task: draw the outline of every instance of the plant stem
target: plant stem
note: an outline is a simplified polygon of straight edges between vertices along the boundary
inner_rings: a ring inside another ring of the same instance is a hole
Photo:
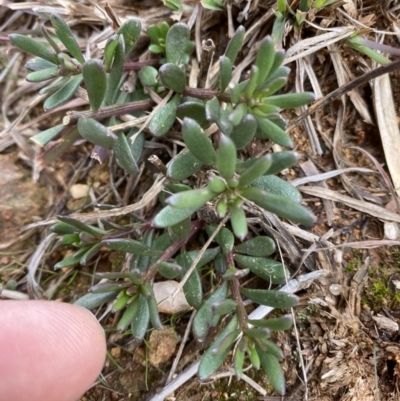
[[[133,71],[140,70],[142,67],[147,66],[157,66],[160,64],[160,60],[158,59],[149,59],[151,60],[141,61],[143,62],[136,61],[132,61],[124,63],[123,70],[126,71]]]
[[[232,297],[237,304],[237,308],[236,309],[240,328],[244,330],[248,329],[247,320],[248,316],[243,304],[243,302],[240,291],[240,283],[238,279],[234,279],[230,281],[230,288],[232,293]],[[226,257],[228,267],[234,267],[235,265],[232,252],[230,252]]]
[[[197,220],[192,223],[189,233],[185,238],[180,239],[174,243],[164,251],[163,255],[152,265],[148,269],[144,277],[143,281],[149,281],[153,280],[157,272],[157,267],[160,263],[168,261],[168,260],[184,246],[185,246],[190,239],[195,234],[203,227],[204,223],[202,220]]]
[[[103,107],[96,111],[90,110],[81,112],[73,111],[68,113],[63,119],[63,124],[68,125],[76,121],[80,118],[93,118],[97,120],[108,118],[113,116],[117,116],[133,112],[140,111],[144,111],[150,109],[154,103],[150,98],[146,100],[137,101],[119,105],[115,105]]]

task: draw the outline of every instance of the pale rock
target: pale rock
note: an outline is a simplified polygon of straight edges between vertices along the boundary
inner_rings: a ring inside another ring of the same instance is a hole
[[[173,280],[168,280],[166,281],[154,283],[153,288],[154,293],[158,306],[158,312],[171,315],[180,312],[187,311],[191,309],[191,307],[188,303],[182,290],[179,291],[175,297],[172,297],[178,287],[179,283]]]
[[[70,189],[70,193],[73,199],[80,199],[85,197],[88,195],[89,189],[90,189],[88,185],[84,184],[73,184]]]

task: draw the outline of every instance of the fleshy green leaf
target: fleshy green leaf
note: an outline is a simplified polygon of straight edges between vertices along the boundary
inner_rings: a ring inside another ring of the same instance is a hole
[[[26,64],[25,65],[26,68],[32,71],[38,71],[55,67],[57,66],[54,63],[39,57],[35,57],[35,58],[28,60]]]
[[[94,236],[97,236],[107,234],[107,231],[105,231],[97,227],[90,225],[84,223],[71,217],[65,216],[57,216],[58,220],[59,220],[64,224],[66,224],[75,228],[80,232],[82,232],[80,231],[86,232]],[[53,227],[60,227],[59,223],[57,225]],[[58,231],[53,231],[56,232]]]
[[[10,34],[9,37],[13,45],[26,52],[46,60],[50,62],[58,65],[59,61],[56,53],[47,46],[38,41],[24,35],[18,34]]]
[[[226,255],[231,252],[232,252],[235,240],[235,239],[232,233],[228,228],[224,227],[222,227],[214,239],[218,244],[225,255]],[[206,232],[210,237],[217,227],[213,225],[207,225],[206,228]]]
[[[285,394],[285,381],[284,374],[277,358],[265,351],[263,351],[257,347],[257,349],[262,367],[266,374],[271,384],[271,385],[278,394],[283,395]]]
[[[90,103],[91,109],[95,111],[99,109],[103,101],[107,88],[107,78],[101,60],[95,59],[90,59],[84,63],[82,69],[83,77],[87,90]]]
[[[285,94],[273,96],[269,96],[265,101],[266,103],[271,104],[278,107],[282,109],[287,109],[299,107],[310,103],[315,100],[315,95],[311,92],[303,92],[299,93],[295,93]]]
[[[219,348],[217,347],[222,343],[224,339],[232,333],[236,331],[237,327],[237,317],[235,316],[207,350],[201,359],[199,367],[198,374],[200,380],[204,380],[210,376],[221,366],[229,352],[229,347],[225,347],[224,351],[216,354],[212,351]],[[235,339],[233,339],[232,342],[233,343]]]
[[[151,248],[145,245],[138,241],[129,239],[111,239],[102,241],[102,245],[110,249],[130,253],[135,255],[148,256],[157,256],[157,257],[161,256],[162,252]]]
[[[214,192],[218,194],[222,193],[223,192],[227,189],[227,186],[224,180],[220,177],[216,176],[212,176],[209,180],[209,188]]]
[[[247,99],[251,99],[255,91],[259,85],[259,77],[260,73],[258,68],[255,64],[254,66],[253,64],[250,78],[245,88],[244,89],[244,95],[245,95]]]
[[[278,173],[287,168],[295,164],[299,159],[298,153],[291,151],[283,151],[271,153],[272,163],[270,167],[265,174],[274,174]]]
[[[80,249],[72,255],[65,258],[61,261],[55,264],[53,267],[56,270],[66,267],[74,266],[78,264],[80,261],[82,257],[87,251],[90,247],[91,246],[87,246]]]
[[[268,96],[270,96],[275,93],[281,89],[285,86],[287,82],[287,78],[285,77],[279,77],[274,80],[273,80],[264,87],[261,89],[263,90],[257,93],[256,92],[256,96],[262,98],[266,98],[266,101],[268,101]]]
[[[45,101],[43,106],[45,111],[52,109],[65,103],[72,97],[78,88],[81,83],[83,79],[81,73],[71,78],[68,82],[49,97]]]
[[[272,38],[268,36],[262,40],[256,59],[255,64],[259,70],[259,74],[258,78],[257,87],[258,88],[265,82],[269,75],[274,62],[275,54],[275,46]]]
[[[152,135],[156,137],[160,137],[166,135],[174,124],[176,117],[176,113],[177,107],[180,101],[180,96],[176,95],[163,107],[157,110],[151,120],[149,124],[149,129]]]
[[[158,272],[164,277],[169,279],[173,279],[181,275],[182,269],[182,267],[176,263],[164,262],[158,264],[157,267]]]
[[[302,224],[311,224],[315,221],[315,217],[311,211],[295,202],[289,199],[263,191],[258,188],[252,187],[254,188],[244,188],[241,192],[244,197],[252,201],[261,207],[283,218]]]
[[[185,62],[186,50],[188,46],[190,38],[190,31],[187,25],[183,23],[176,23],[169,29],[166,38],[166,58],[168,63],[180,64]]]
[[[265,173],[269,168],[271,166],[272,162],[270,155],[266,155],[259,158],[255,163],[242,173],[239,179],[239,187],[243,187],[252,183]]]
[[[199,342],[203,342],[207,335],[210,328],[217,325],[220,317],[220,315],[213,313],[213,304],[226,298],[228,290],[228,285],[225,281],[220,287],[213,292],[201,306],[197,312],[193,321],[193,333],[195,337]]]
[[[54,78],[58,76],[58,67],[54,66],[49,68],[44,69],[30,73],[26,76],[26,80],[29,82],[40,82],[48,80]]]
[[[138,18],[130,18],[118,29],[117,34],[122,34],[124,39],[125,47],[125,55],[129,55],[135,46],[140,36],[141,28],[141,20]]]
[[[262,137],[270,139],[279,145],[291,148],[293,147],[293,143],[289,135],[282,129],[277,125],[267,118],[263,118],[261,117],[255,116],[258,124],[258,126],[264,135]]]
[[[220,60],[220,93],[224,93],[232,77],[232,64],[229,58],[221,55]]]
[[[186,83],[186,75],[184,71],[177,65],[172,63],[166,63],[161,66],[159,70],[160,77],[163,84],[168,88],[178,93],[183,93],[185,89]]]
[[[235,251],[239,253],[248,255],[253,256],[261,257],[270,255],[275,252],[276,246],[274,241],[270,238],[266,236],[258,236],[244,242],[244,243],[240,244],[235,247]]]
[[[178,209],[168,205],[161,210],[156,216],[153,220],[152,225],[155,227],[163,228],[171,226],[176,224],[184,220],[189,217],[199,209],[195,207],[183,209]]]
[[[216,158],[216,164],[218,171],[221,176],[227,180],[229,180],[233,178],[235,172],[236,162],[236,148],[234,142],[227,136],[222,134],[220,138],[218,152]]]
[[[234,364],[235,372],[239,380],[242,376],[243,372],[243,367],[245,356],[245,352],[244,352],[237,347],[235,352],[234,359]]]
[[[274,284],[280,284],[285,283],[286,279],[290,277],[290,273],[283,265],[283,264],[274,260],[261,257],[247,256],[238,254],[233,257],[240,265],[248,269],[258,276],[265,280]]]
[[[189,177],[193,174],[200,170],[203,164],[200,160],[196,159],[190,151],[181,152],[176,156],[172,160],[168,165],[167,170],[167,176],[176,181],[181,181]]]
[[[211,141],[205,134],[197,122],[189,118],[185,118],[183,122],[182,129],[183,137],[186,145],[195,158],[207,165],[215,165],[216,161],[216,152],[213,146]]]
[[[83,64],[85,61],[83,55],[77,42],[75,39],[71,30],[65,21],[57,13],[53,13],[50,18],[51,23],[59,40],[63,43],[66,48],[79,63]]]
[[[85,266],[90,259],[96,255],[99,251],[101,247],[101,243],[97,243],[87,250],[80,260],[80,264],[81,266]]]
[[[118,138],[111,130],[92,118],[79,118],[77,125],[79,133],[84,139],[97,145],[106,148],[112,148],[118,139]]]
[[[233,127],[232,133],[230,134],[230,138],[234,141],[235,145],[238,150],[243,148],[248,145],[253,138],[257,129],[257,122],[255,118],[251,114],[247,114],[241,121],[237,126]]]
[[[117,325],[117,331],[121,332],[125,330],[133,321],[138,311],[139,303],[139,298],[137,295],[130,303],[127,307],[125,311],[119,321]]]
[[[206,118],[209,122],[215,122],[219,119],[220,113],[220,107],[221,107],[218,99],[214,96],[213,98],[206,102],[205,106],[205,110]]]
[[[74,305],[77,305],[89,310],[91,310],[111,301],[116,297],[119,292],[120,291],[113,291],[109,292],[97,294],[94,294],[90,293],[83,296],[76,301],[75,300]]]
[[[158,83],[158,72],[154,67],[150,66],[144,66],[139,72],[138,76],[143,86],[152,87],[156,86]]]
[[[135,316],[131,324],[131,329],[133,338],[139,341],[143,339],[146,333],[149,324],[150,318],[149,308],[147,302],[146,298],[140,294],[139,299],[138,308]]]
[[[215,198],[216,194],[207,187],[203,188],[187,191],[183,191],[173,195],[167,199],[167,203],[173,207],[179,209],[196,208],[196,210],[203,206],[208,202]]]
[[[108,38],[104,50],[104,57],[103,55],[104,61],[104,67],[105,71],[109,72],[111,68],[115,53],[116,48],[118,45],[119,37],[120,36],[115,34]]]
[[[62,77],[53,81],[47,86],[41,89],[39,92],[40,95],[49,94],[51,94],[58,90],[59,88],[63,86],[70,80],[71,76],[69,75]]]
[[[203,102],[186,101],[177,107],[177,117],[183,120],[186,117],[190,118],[196,121],[199,125],[206,128],[209,124],[207,120],[206,115],[205,106]]]
[[[235,33],[232,37],[228,44],[228,45],[225,51],[225,56],[230,59],[232,65],[234,64],[238,54],[240,52],[243,42],[245,34],[245,29],[243,26],[239,26]]]
[[[135,159],[132,152],[132,143],[126,136],[123,132],[117,132],[116,135],[118,138],[113,147],[114,152],[117,160],[118,165],[119,165],[128,172],[133,175],[137,174],[139,170]]]
[[[116,47],[114,53],[113,63],[108,77],[107,84],[107,89],[105,97],[105,102],[110,105],[114,104],[114,100],[118,97],[121,80],[123,72],[124,56],[125,49],[124,38],[121,34],[118,38],[118,42]]]
[[[219,316],[227,314],[231,312],[236,308],[237,304],[237,302],[231,299],[225,299],[221,301],[217,301],[212,304],[212,312],[215,316]]]
[[[292,201],[300,204],[302,200],[302,196],[298,189],[289,183],[278,177],[274,175],[266,175],[256,179],[251,185],[264,191],[267,193],[271,193],[275,195],[281,196],[291,200]]]
[[[281,291],[273,290],[260,290],[256,289],[240,288],[241,293],[254,302],[261,305],[265,305],[276,308],[290,308],[297,304],[299,298],[293,294]]]
[[[60,124],[53,127],[39,133],[30,138],[30,140],[39,145],[43,147],[44,146],[52,140],[65,128],[67,128],[62,124]]]
[[[231,223],[233,231],[236,237],[242,240],[246,237],[248,231],[246,218],[246,214],[241,205],[235,205],[230,208],[231,214]]]
[[[146,299],[147,301],[150,318],[151,323],[153,327],[157,330],[161,330],[162,328],[162,324],[159,315],[158,311],[157,304],[151,284],[148,282],[139,288],[142,289],[140,290],[145,289],[142,294],[146,293]]]
[[[256,327],[259,327],[268,328],[271,330],[278,331],[283,330],[287,330],[292,327],[293,323],[293,320],[292,315],[288,314],[277,318],[266,319],[254,320],[250,320],[246,321],[250,324]]]

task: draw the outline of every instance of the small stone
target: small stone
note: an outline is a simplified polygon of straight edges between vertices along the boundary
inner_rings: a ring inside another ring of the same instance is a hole
[[[88,185],[84,184],[73,184],[70,189],[70,193],[74,200],[75,199],[79,199],[83,198],[87,196],[90,188]]]
[[[110,353],[113,358],[119,358],[121,354],[121,348],[119,347],[113,347],[112,349],[111,347]]]
[[[191,310],[191,307],[188,303],[182,290],[180,290],[174,298],[173,295],[178,287],[179,283],[173,280],[166,280],[168,281],[158,282],[153,285],[154,294],[158,305],[158,312],[171,315],[179,312]]]

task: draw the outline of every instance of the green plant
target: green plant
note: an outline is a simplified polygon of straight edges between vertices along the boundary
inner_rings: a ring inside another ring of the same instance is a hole
[[[162,53],[164,58],[151,60],[146,65],[129,60],[141,32],[141,21],[133,18],[124,23],[107,42],[102,59],[85,60],[71,31],[61,18],[54,14],[50,18],[58,41],[42,26],[42,32],[49,45],[21,35],[9,35],[13,45],[36,56],[26,64],[32,71],[26,78],[33,81],[52,80],[41,92],[48,94],[44,107],[50,109],[66,103],[83,84],[88,94],[90,109],[85,112],[72,112],[59,125],[34,136],[32,140],[44,146],[60,134],[64,141],[51,146],[43,157],[46,162],[53,160],[80,136],[95,145],[93,156],[102,161],[110,148],[114,152],[118,165],[132,175],[138,173],[146,133],[128,124],[121,126],[120,115],[129,114],[134,117],[142,117],[145,110],[152,110],[148,131],[156,140],[165,136],[182,120],[182,139],[186,147],[168,163],[164,180],[164,190],[158,195],[162,208],[150,221],[134,222],[121,226],[107,220],[102,221],[103,229],[61,215],[52,230],[61,236],[61,243],[76,248],[73,254],[56,264],[55,268],[86,264],[104,248],[132,255],[128,271],[97,274],[103,280],[76,302],[89,309],[111,301],[114,311],[124,311],[116,329],[123,331],[130,328],[134,338],[143,340],[150,322],[155,329],[162,328],[152,287],[155,278],[181,279],[185,295],[190,305],[197,310],[193,325],[193,334],[198,341],[204,340],[210,328],[223,323],[221,332],[203,355],[198,376],[204,380],[219,368],[235,344],[234,365],[239,378],[247,360],[256,368],[263,367],[274,389],[282,395],[285,391],[284,376],[279,364],[283,354],[271,339],[272,331],[289,329],[292,324],[291,314],[269,319],[249,320],[243,302],[244,297],[257,304],[286,309],[296,305],[297,296],[275,290],[272,286],[284,283],[290,274],[283,264],[267,257],[275,252],[275,242],[267,236],[253,236],[249,234],[245,207],[256,207],[297,223],[310,224],[314,222],[314,215],[301,204],[301,196],[297,189],[275,175],[296,162],[299,156],[288,150],[243,160],[243,151],[255,138],[273,141],[282,146],[293,147],[292,140],[285,131],[286,122],[280,114],[281,109],[298,107],[314,100],[311,93],[276,94],[287,84],[289,69],[282,64],[286,53],[275,50],[275,42],[270,36],[263,39],[249,77],[236,83],[231,82],[236,59],[242,47],[245,31],[243,27],[239,27],[219,60],[219,76],[210,89],[187,87],[188,64],[193,47],[189,28],[183,23],[150,27],[148,33],[154,43],[149,46],[152,53]],[[215,279],[211,294],[205,300],[200,268],[211,270]],[[139,78],[135,90],[131,94],[120,90],[129,70],[137,70]],[[243,287],[240,280],[250,272],[267,282],[261,289]],[[192,249],[200,234],[207,236],[209,246],[202,249]],[[148,92],[153,92],[163,99],[164,107],[155,107]],[[66,51],[59,50],[58,40],[65,46]]]

